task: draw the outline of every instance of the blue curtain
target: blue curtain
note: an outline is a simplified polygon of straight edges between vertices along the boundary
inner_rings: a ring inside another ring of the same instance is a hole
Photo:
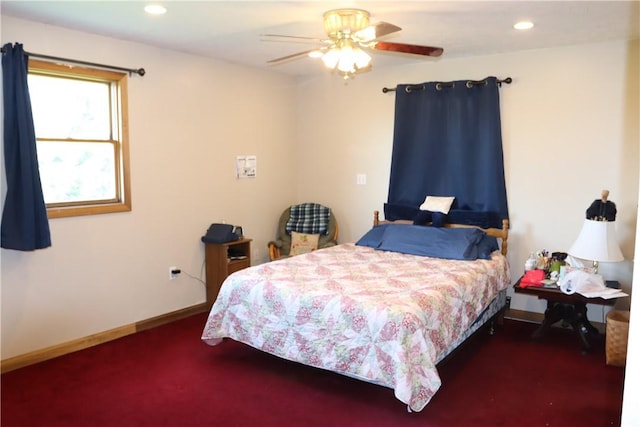
[[[35,132],[27,82],[28,66],[28,58],[21,44],[5,44],[2,49],[3,95],[4,123],[4,153],[7,190],[2,216],[1,231],[1,248],[28,251],[50,247],[51,243],[47,212],[42,190],[38,166]]]
[[[454,211],[486,212],[492,220],[490,226],[501,227],[501,219],[508,219],[508,211],[503,159],[498,83],[496,77],[490,77],[481,82],[459,81],[445,83],[431,82],[418,85],[397,85],[396,92],[394,135],[388,201],[384,209],[386,219],[411,219],[427,196],[455,196]]]

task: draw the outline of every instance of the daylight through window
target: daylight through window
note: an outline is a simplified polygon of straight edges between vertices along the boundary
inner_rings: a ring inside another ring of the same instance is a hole
[[[127,103],[127,74],[117,72],[63,65],[46,62],[30,60],[28,82],[35,128],[39,168],[44,196],[50,218],[127,211],[131,210],[128,166]]]

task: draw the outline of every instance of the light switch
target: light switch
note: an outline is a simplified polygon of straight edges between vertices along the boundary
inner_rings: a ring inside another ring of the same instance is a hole
[[[357,174],[357,185],[366,185],[366,181],[367,177],[366,174]]]

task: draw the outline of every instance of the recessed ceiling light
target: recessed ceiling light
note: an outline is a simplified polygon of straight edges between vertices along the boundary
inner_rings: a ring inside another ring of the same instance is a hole
[[[147,5],[144,9],[147,13],[155,15],[159,15],[164,14],[168,11],[167,10],[164,6],[156,4],[152,4],[151,5]]]
[[[533,28],[534,26],[533,22],[527,21],[520,21],[520,22],[515,23],[513,27],[518,30],[527,30]]]

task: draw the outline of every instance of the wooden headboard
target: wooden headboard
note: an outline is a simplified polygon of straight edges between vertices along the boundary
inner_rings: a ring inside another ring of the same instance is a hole
[[[509,219],[502,219],[502,228],[483,228],[478,226],[462,224],[457,224],[447,223],[444,227],[451,228],[477,228],[484,231],[489,235],[500,239],[501,243],[500,245],[502,254],[506,257],[508,250],[508,235]],[[374,214],[373,225],[375,226],[386,223],[403,224],[413,224],[413,221],[407,220],[397,220],[393,221],[385,220],[380,221],[379,215],[379,211],[375,209]]]

